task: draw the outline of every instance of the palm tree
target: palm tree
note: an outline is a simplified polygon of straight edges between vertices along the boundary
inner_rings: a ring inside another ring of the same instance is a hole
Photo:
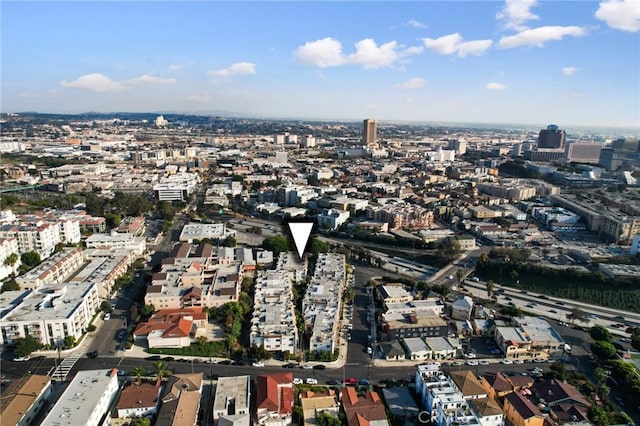
[[[458,268],[456,272],[456,275],[458,283],[459,285],[462,281],[462,279],[464,275],[464,271],[462,269]]]
[[[161,361],[156,361],[152,363],[154,364],[153,365],[156,370],[156,378],[161,381],[163,377],[169,376],[170,372],[166,363],[167,362]]]
[[[495,283],[491,280],[488,280],[486,284],[486,288],[488,297],[490,298],[492,295]]]
[[[208,341],[207,337],[201,335],[196,338],[197,341],[200,346],[204,346]]]
[[[136,376],[136,381],[139,386],[141,383],[141,379],[145,372],[145,370],[144,368],[140,366],[133,367],[132,374]]]

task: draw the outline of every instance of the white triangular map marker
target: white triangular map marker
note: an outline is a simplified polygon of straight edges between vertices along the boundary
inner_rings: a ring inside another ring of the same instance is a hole
[[[296,248],[299,255],[302,258],[305,249],[313,227],[313,222],[291,222],[288,223],[290,231],[293,237]]]

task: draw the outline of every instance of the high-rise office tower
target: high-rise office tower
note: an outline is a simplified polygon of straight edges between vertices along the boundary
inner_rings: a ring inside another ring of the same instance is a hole
[[[539,132],[538,141],[538,148],[543,148],[560,149],[564,148],[565,136],[565,130],[559,130],[558,125],[547,125],[547,129],[543,129]]]
[[[377,124],[375,119],[365,119],[363,122],[363,145],[368,146],[377,146]]]

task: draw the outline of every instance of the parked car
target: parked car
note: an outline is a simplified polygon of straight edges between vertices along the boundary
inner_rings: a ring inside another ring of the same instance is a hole
[[[466,360],[466,365],[471,366],[475,366],[479,365],[479,362],[475,360],[468,360],[467,362]]]
[[[284,368],[292,369],[297,367],[297,364],[292,363],[288,363],[281,366]]]
[[[480,360],[479,363],[479,365],[488,365],[491,363],[487,360]]]
[[[320,364],[313,366],[313,369],[316,370],[325,370],[326,368],[326,366],[322,364]]]
[[[153,356],[146,357],[145,360],[152,361],[160,361],[161,359],[162,358],[158,355],[151,355]]]
[[[335,386],[336,385],[340,385],[340,382],[338,380],[332,379],[330,380],[328,380],[327,383],[329,385]]]
[[[317,385],[318,383],[317,379],[313,378],[307,378],[306,380],[306,384],[313,385]]]
[[[99,351],[95,350],[87,353],[87,356],[92,359],[96,358],[98,356],[98,352]]]
[[[515,362],[509,359],[503,359],[501,362],[501,363],[507,365],[512,364]]]
[[[300,378],[294,378],[293,381],[294,384],[303,384],[303,380]]]
[[[365,386],[369,385],[369,381],[366,379],[360,379],[358,382],[359,385]]]
[[[259,361],[255,361],[257,362],[253,362],[252,365],[254,367],[264,367],[264,363]]]
[[[313,365],[309,364],[305,364],[300,367],[300,368],[305,369],[309,369],[307,370],[313,369]]]
[[[346,384],[356,384],[358,383],[358,379],[354,378],[348,378],[344,380],[345,385]]]
[[[19,362],[28,361],[30,360],[30,356],[26,355],[28,356],[18,357],[13,358],[14,363],[15,362]]]

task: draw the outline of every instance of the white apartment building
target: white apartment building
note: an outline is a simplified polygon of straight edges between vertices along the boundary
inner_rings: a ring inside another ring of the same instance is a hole
[[[114,250],[90,249],[84,251],[84,255],[88,262],[81,270],[77,271],[73,279],[74,282],[95,282],[98,288],[98,293],[101,298],[108,298],[112,292],[112,287],[115,283],[116,279],[125,274],[135,258],[127,250]]]
[[[24,224],[16,225],[8,224],[0,227],[0,238],[6,239],[13,238],[17,240],[20,254],[27,252],[34,251],[40,254],[41,259],[46,259],[54,253],[56,245],[62,242],[60,227],[57,223],[48,223],[42,222],[37,224]]]
[[[16,282],[20,285],[21,289],[34,290],[44,285],[59,284],[63,282],[85,263],[82,249],[78,248],[68,248],[57,253],[26,273],[16,278]]]
[[[179,241],[191,243],[196,240],[211,239],[213,240],[218,239],[223,239],[229,236],[235,236],[236,232],[233,230],[229,230],[224,223],[210,224],[189,223],[183,227],[179,239]]]
[[[334,352],[337,346],[337,341],[339,330],[338,324],[339,312],[346,278],[345,255],[332,253],[319,254],[314,273],[303,300],[302,307],[305,326],[310,335],[310,352]]]
[[[117,368],[106,370],[91,370],[79,371],[41,424],[52,426],[75,426],[79,425],[90,426],[99,426],[104,424],[108,419],[110,409],[113,404],[119,390]]]
[[[31,426],[35,421],[40,410],[47,404],[52,392],[51,377],[44,375],[28,374],[20,378],[13,381],[3,391],[2,402],[0,405],[2,412],[1,422],[6,425],[25,426]]]
[[[244,376],[220,377],[217,384],[213,404],[212,416],[214,421],[214,425],[217,426],[221,424],[239,426],[250,426],[251,422],[250,402],[251,400],[251,376],[246,375]]]
[[[133,254],[139,256],[143,255],[146,250],[146,241],[144,236],[137,237],[133,234],[112,232],[111,234],[93,234],[85,240],[86,247],[90,249],[101,248],[108,248],[114,250],[128,250]]]
[[[517,320],[519,325],[515,327],[496,327],[495,336],[496,343],[508,359],[546,359],[561,356],[563,352],[565,342],[555,329],[546,320],[536,317],[527,317]]]
[[[35,291],[8,291],[0,294],[0,344],[10,344],[17,338],[23,338],[28,335],[40,340],[42,344],[58,345],[66,336],[73,336],[78,340],[89,325],[92,318],[99,308],[100,300],[97,286],[95,282],[81,282],[70,284],[41,286]]]
[[[350,215],[349,211],[345,211],[332,209],[324,209],[317,217],[318,225],[320,229],[335,230],[348,221]]]
[[[195,192],[197,186],[201,179],[199,175],[195,173],[179,172],[178,173],[160,178],[159,182],[152,187],[155,192],[159,201],[186,201],[189,196]]]
[[[251,324],[250,340],[252,344],[270,351],[287,351],[292,354],[296,352],[298,340],[295,311],[293,303],[292,283],[286,270],[281,269],[266,271],[260,271],[255,281],[254,309]],[[281,253],[280,257],[290,256],[290,253]]]

